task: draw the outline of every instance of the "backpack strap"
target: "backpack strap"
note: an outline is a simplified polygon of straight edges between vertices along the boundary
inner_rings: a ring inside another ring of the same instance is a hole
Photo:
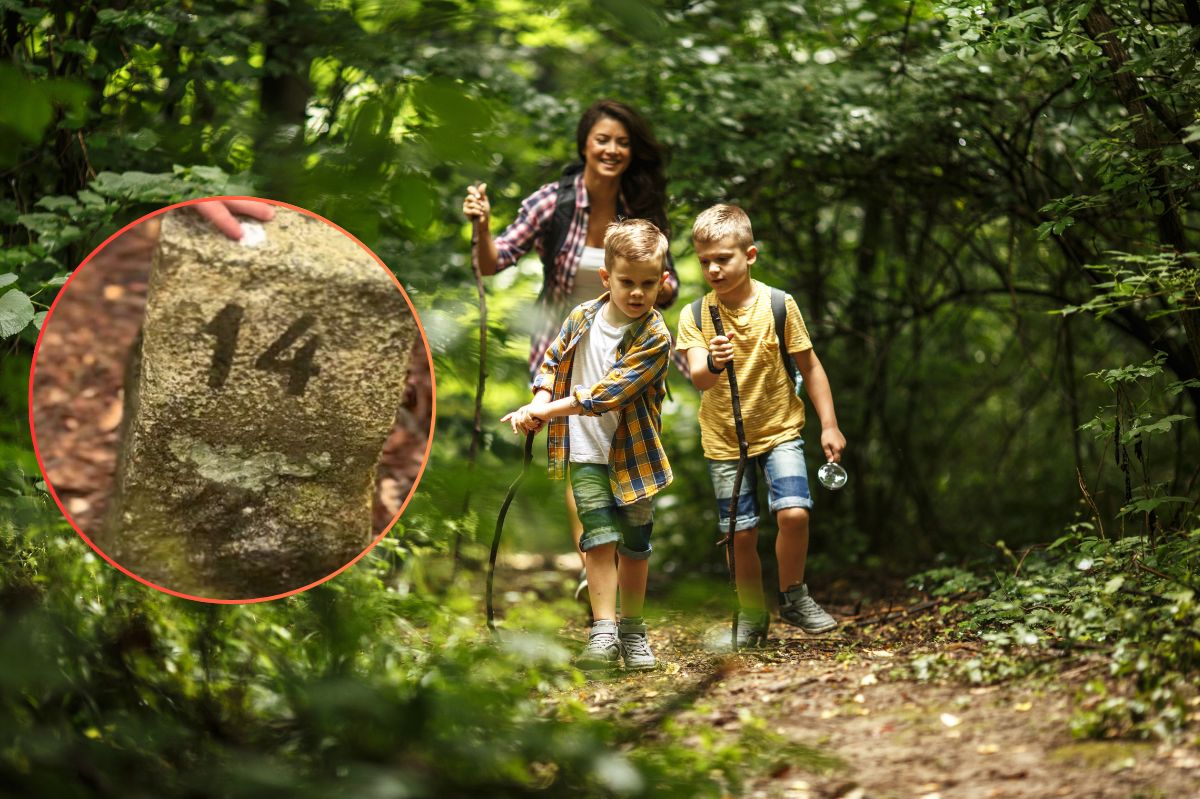
[[[554,209],[548,225],[543,234],[543,244],[541,259],[543,266],[543,285],[538,299],[544,298],[549,291],[557,258],[566,240],[571,221],[575,213],[576,199],[575,183],[576,177],[583,168],[583,163],[573,163],[564,168],[558,183]]]
[[[800,389],[796,365],[787,350],[785,333],[786,323],[786,292],[771,286],[771,304],[775,330],[783,363],[790,381],[798,394]]]
[[[772,313],[775,331],[783,364],[790,381],[798,394],[800,389],[799,377],[797,367],[787,351],[785,335],[786,323],[786,293],[771,286],[770,290]],[[703,307],[705,298],[703,296],[691,304],[691,311],[698,329],[703,330]]]
[[[703,318],[702,316],[704,300],[704,296],[702,296],[690,305],[694,321],[698,329],[703,336]]]

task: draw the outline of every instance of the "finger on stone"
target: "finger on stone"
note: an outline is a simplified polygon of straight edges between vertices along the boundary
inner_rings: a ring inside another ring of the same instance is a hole
[[[274,218],[275,214],[275,210],[273,206],[267,203],[249,200],[225,200],[226,208],[234,213],[246,215],[261,221],[268,221]]]
[[[219,201],[198,203],[195,210],[210,222],[220,232],[234,241],[242,239],[243,233],[240,223],[232,215],[223,203]]]

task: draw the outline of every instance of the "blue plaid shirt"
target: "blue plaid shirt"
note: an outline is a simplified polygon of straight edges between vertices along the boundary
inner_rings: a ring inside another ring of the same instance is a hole
[[[628,505],[658,492],[672,481],[672,472],[661,443],[661,411],[672,344],[671,336],[660,311],[652,310],[639,322],[630,325],[617,348],[617,358],[607,376],[594,386],[571,385],[571,375],[576,347],[608,299],[609,293],[583,303],[573,309],[548,349],[533,382],[534,392],[544,388],[552,391],[552,401],[571,395],[579,402],[583,414],[595,416],[612,411],[620,412],[621,417],[612,442],[609,459],[610,485],[618,505]],[[547,436],[549,476],[554,479],[564,479],[569,458],[569,425],[567,416],[550,420]]]

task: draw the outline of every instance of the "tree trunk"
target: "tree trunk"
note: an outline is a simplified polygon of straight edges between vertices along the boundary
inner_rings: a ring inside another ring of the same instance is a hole
[[[1151,153],[1162,146],[1153,129],[1154,116],[1144,97],[1136,76],[1126,69],[1129,58],[1126,48],[1115,33],[1113,20],[1098,2],[1091,9],[1082,22],[1089,37],[1101,47],[1107,59],[1109,75],[1117,98],[1135,120],[1133,127],[1135,143],[1140,150]],[[1156,164],[1152,171],[1162,209],[1156,220],[1161,242],[1179,254],[1188,252],[1186,233],[1179,210],[1180,203],[1171,187],[1166,169],[1156,160]],[[1189,309],[1182,312],[1182,321],[1195,368],[1200,372],[1200,311]],[[1193,287],[1192,301],[1197,300],[1197,289]]]
[[[264,60],[260,85],[260,107],[262,114],[262,125],[256,147],[261,166],[258,171],[265,175],[267,194],[288,196],[292,177],[298,173],[300,153],[304,144],[307,107],[312,91],[308,78],[311,65],[304,34],[305,22],[313,12],[307,2],[288,3],[283,0],[267,0],[264,30]]]

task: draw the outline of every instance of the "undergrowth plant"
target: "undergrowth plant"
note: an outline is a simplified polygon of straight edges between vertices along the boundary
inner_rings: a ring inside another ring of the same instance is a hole
[[[560,644],[535,632],[489,646],[470,596],[437,597],[404,591],[411,554],[391,537],[339,578],[297,597],[258,605],[210,606],[173,598],[134,583],[99,559],[46,506],[41,488],[15,472],[3,474],[0,491],[29,501],[5,503],[0,532],[0,781],[23,796],[462,796],[525,796],[566,793],[581,796],[717,796],[739,768],[733,746],[715,748],[700,769],[696,755],[671,736],[635,748],[619,746],[622,735],[616,725],[590,717],[584,706],[565,702],[548,711],[543,698],[575,688],[580,678]],[[562,620],[541,625],[556,630]]]
[[[1144,535],[1116,539],[1099,537],[1087,522],[1047,546],[1029,550],[1019,557],[1005,549],[1009,559],[985,581],[985,595],[954,609],[953,636],[985,644],[979,655],[960,661],[939,653],[914,657],[907,669],[917,679],[955,678],[977,683],[991,683],[1018,676],[1037,675],[1058,679],[1064,672],[1084,680],[1070,727],[1080,737],[1173,737],[1200,718],[1194,676],[1200,663],[1200,612],[1196,600],[1200,585],[1200,529],[1161,535],[1154,544]],[[963,575],[940,570],[915,576],[912,583],[942,594],[953,581],[962,582]]]

